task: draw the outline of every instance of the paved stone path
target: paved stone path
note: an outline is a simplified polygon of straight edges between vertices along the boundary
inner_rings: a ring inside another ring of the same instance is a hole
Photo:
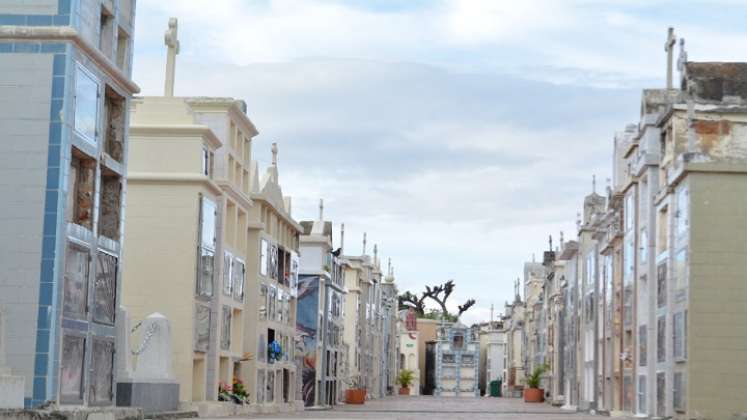
[[[391,397],[366,402],[363,406],[342,405],[330,410],[315,410],[289,414],[259,415],[250,418],[265,419],[299,419],[316,420],[339,419],[363,419],[412,420],[418,419],[439,420],[473,420],[492,419],[507,420],[516,419],[537,420],[541,419],[554,420],[601,420],[600,416],[565,411],[547,404],[527,404],[519,399],[495,398],[440,398],[428,396],[419,397]]]

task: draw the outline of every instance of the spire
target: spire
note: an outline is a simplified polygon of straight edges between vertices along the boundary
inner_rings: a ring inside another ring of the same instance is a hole
[[[596,174],[592,175],[592,193],[596,194]]]
[[[564,232],[562,231],[560,231],[560,247],[562,250],[564,243]]]
[[[341,224],[340,237],[340,243],[341,255],[344,255],[344,242],[345,224],[343,223]]]
[[[377,266],[378,260],[378,245],[376,244],[374,244],[373,251],[373,261],[375,266]]]
[[[169,97],[173,97],[174,93],[175,69],[175,65],[176,55],[179,54],[180,48],[180,44],[178,38],[178,21],[176,17],[171,17],[168,22],[168,28],[165,33],[164,38],[165,45],[167,46],[167,58],[165,79],[164,96]]]
[[[273,142],[271,147],[272,157],[272,164],[273,166],[277,166],[277,159],[278,151],[278,147],[276,142]]]
[[[392,276],[393,274],[392,269],[391,258],[388,258],[388,265],[387,272],[389,276]]]
[[[366,232],[365,231],[363,234],[363,243],[362,241],[363,246],[363,250],[362,255],[366,255],[367,236]]]
[[[549,251],[553,252],[553,244],[552,235],[549,235]]]
[[[323,199],[320,199],[319,202],[319,221],[324,221],[323,214],[324,205],[323,203]]]

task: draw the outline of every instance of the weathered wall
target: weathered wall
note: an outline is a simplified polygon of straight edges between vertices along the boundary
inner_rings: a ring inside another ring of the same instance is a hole
[[[49,113],[51,100],[52,64],[52,55],[40,54],[0,54],[0,195],[2,202],[0,209],[0,230],[3,239],[0,243],[0,304],[6,307],[7,318],[8,362],[15,374],[26,376],[26,395],[30,397],[33,381],[41,255],[49,137]]]
[[[726,419],[737,413],[747,412],[747,400],[743,397],[747,391],[747,286],[744,276],[744,260],[747,241],[747,174],[694,173],[689,175],[691,204],[690,263],[690,300],[687,331],[688,376],[687,380],[688,418]]]

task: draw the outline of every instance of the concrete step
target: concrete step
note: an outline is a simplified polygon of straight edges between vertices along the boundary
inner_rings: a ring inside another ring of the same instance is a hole
[[[168,412],[148,413],[143,417],[147,420],[169,420],[175,419],[196,418],[200,417],[197,411],[170,411]]]

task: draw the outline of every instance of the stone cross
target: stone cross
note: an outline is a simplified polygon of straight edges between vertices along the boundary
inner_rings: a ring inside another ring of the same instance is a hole
[[[277,143],[275,142],[273,142],[271,147],[272,157],[272,164],[273,166],[277,166],[277,160],[278,150]]]
[[[676,38],[674,34],[674,28],[669,26],[667,40],[665,44],[665,50],[667,53],[667,68],[666,85],[667,89],[673,89],[673,50],[676,43]]]
[[[167,57],[165,81],[165,87],[164,96],[169,97],[173,97],[174,93],[175,65],[176,55],[179,54],[180,46],[177,33],[178,29],[178,22],[177,18],[173,17],[169,19],[168,28],[164,36],[165,44],[167,47]]]

